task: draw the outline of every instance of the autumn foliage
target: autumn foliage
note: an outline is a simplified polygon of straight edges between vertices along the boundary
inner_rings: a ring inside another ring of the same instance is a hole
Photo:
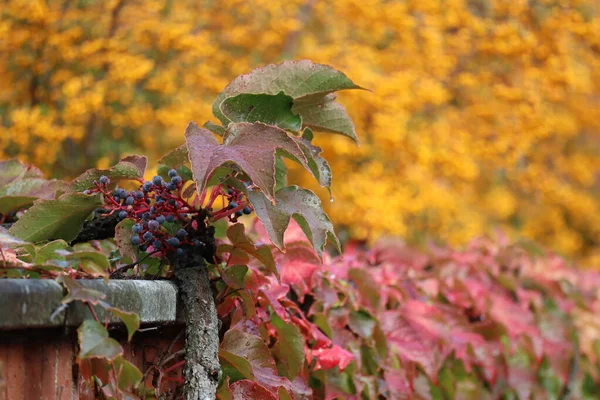
[[[230,265],[221,273],[230,289],[221,288],[217,297],[219,317],[224,321],[220,357],[226,379],[219,392],[220,399],[252,397],[266,399],[291,398],[342,399],[346,398],[431,399],[563,398],[592,399],[598,392],[598,337],[600,330],[598,289],[600,274],[575,269],[558,256],[525,243],[512,243],[503,238],[474,240],[461,251],[433,245],[423,249],[411,248],[398,239],[381,240],[369,249],[355,242],[342,256],[326,256],[322,263],[298,227],[292,226],[286,236],[287,253],[273,249],[280,280],[254,259],[240,276],[240,265]],[[242,243],[239,225],[231,227],[229,235],[234,247]],[[258,243],[269,241],[264,230],[259,223],[253,231]]]
[[[369,95],[347,94],[343,99],[363,138],[358,149],[341,138],[321,142],[337,176],[344,176],[334,184],[336,204],[326,205],[334,223],[352,237],[373,239],[386,233],[417,240],[433,236],[454,245],[461,244],[495,226],[502,226],[512,235],[533,239],[590,265],[598,265],[600,228],[598,184],[594,171],[599,167],[598,133],[600,21],[596,0],[534,1],[482,0],[333,1],[293,0],[283,2],[259,0],[179,1],[33,1],[11,0],[0,4],[0,158],[18,156],[56,175],[75,175],[93,163],[103,168],[140,149],[150,156],[162,155],[166,146],[182,143],[180,129],[190,120],[204,121],[210,118],[210,100],[235,76],[257,66],[289,59],[309,58],[338,67],[373,92]]]

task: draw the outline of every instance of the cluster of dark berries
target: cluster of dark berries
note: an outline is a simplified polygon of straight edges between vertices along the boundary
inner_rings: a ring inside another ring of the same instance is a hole
[[[181,196],[183,181],[175,169],[171,169],[168,173],[170,181],[166,181],[160,176],[154,176],[151,181],[145,181],[137,191],[128,191],[118,188],[111,192],[108,188],[111,180],[104,175],[94,182],[96,188],[83,192],[89,194],[103,192],[105,205],[121,219],[130,218],[136,222],[133,226],[132,231],[131,243],[146,252],[161,255],[171,254],[182,255],[185,247],[204,247],[204,242],[194,238],[200,234],[198,219],[192,218],[198,215],[198,211],[187,203]],[[179,222],[183,228],[179,229],[175,235],[167,233],[177,228],[170,227],[166,230],[165,223]]]

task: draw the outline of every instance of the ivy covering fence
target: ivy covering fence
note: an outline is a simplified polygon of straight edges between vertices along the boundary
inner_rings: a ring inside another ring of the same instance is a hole
[[[81,372],[80,393],[82,398],[136,399],[171,398],[195,399],[333,399],[568,398],[594,398],[599,389],[598,370],[599,364],[598,273],[579,271],[560,258],[529,244],[512,244],[503,238],[476,240],[460,252],[443,247],[410,248],[398,239],[384,240],[370,248],[361,242],[348,241],[343,251],[319,197],[309,189],[288,183],[287,165],[297,165],[331,194],[332,170],[313,138],[329,132],[358,142],[353,123],[335,94],[341,90],[362,90],[344,74],[328,66],[306,60],[267,65],[235,79],[215,98],[212,111],[219,122],[189,123],[183,134],[186,143],[162,156],[155,176],[146,181],[147,157],[130,155],[109,169],[90,169],[70,182],[44,179],[39,169],[12,159],[0,164],[0,278],[56,279],[68,292],[55,316],[75,301],[86,303],[92,317],[79,327],[77,363]],[[102,309],[123,321],[131,341],[140,325],[139,316],[110,306],[102,293],[81,286],[79,279],[172,279],[178,284],[186,317],[185,348],[143,371],[123,358],[123,346],[111,337],[97,311]],[[183,379],[170,376],[183,369]]]

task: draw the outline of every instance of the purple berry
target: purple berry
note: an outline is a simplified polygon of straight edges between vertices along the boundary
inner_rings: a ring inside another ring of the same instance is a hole
[[[144,233],[143,238],[145,241],[149,241],[153,239],[154,237],[154,236],[151,232],[147,231],[148,232]]]
[[[181,244],[180,243],[179,239],[175,237],[172,237],[168,239],[167,242],[168,245],[173,247],[177,247]]]
[[[150,230],[155,231],[160,227],[160,223],[159,222],[155,220],[152,220],[148,222],[148,226]]]

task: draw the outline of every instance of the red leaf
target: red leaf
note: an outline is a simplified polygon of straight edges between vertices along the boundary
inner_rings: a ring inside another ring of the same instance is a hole
[[[314,370],[325,369],[331,369],[337,367],[342,371],[354,360],[354,355],[348,351],[336,345],[328,349],[323,348],[314,350],[312,350],[311,354],[317,361]]]
[[[231,391],[233,395],[234,400],[262,399],[267,400],[278,400],[277,394],[276,396],[277,391],[273,392],[255,382],[248,380],[244,380],[237,381],[230,386]]]
[[[281,282],[293,286],[299,297],[299,301],[303,302],[304,296],[312,291],[313,285],[312,281],[315,272],[321,268],[321,262],[318,256],[312,248],[306,242],[298,242],[288,245],[286,253],[281,253],[277,255],[276,261],[280,270]]]
[[[199,127],[191,121],[186,129],[185,136],[192,168],[198,192],[203,190],[214,171],[220,166],[227,163],[233,163],[239,166],[250,178],[253,184],[260,188],[265,195],[270,201],[274,203],[275,173],[275,158],[277,150],[283,150],[306,166],[307,161],[297,143],[282,129],[260,123],[238,123],[229,125],[223,139],[223,145],[219,144],[210,131]]]
[[[249,361],[256,380],[259,384],[275,393],[280,386],[282,386],[289,390],[291,387],[291,383],[287,378],[279,376],[276,365],[266,344],[259,336],[252,335],[237,329],[232,329],[227,332],[221,344],[221,348],[231,353],[244,358]]]

